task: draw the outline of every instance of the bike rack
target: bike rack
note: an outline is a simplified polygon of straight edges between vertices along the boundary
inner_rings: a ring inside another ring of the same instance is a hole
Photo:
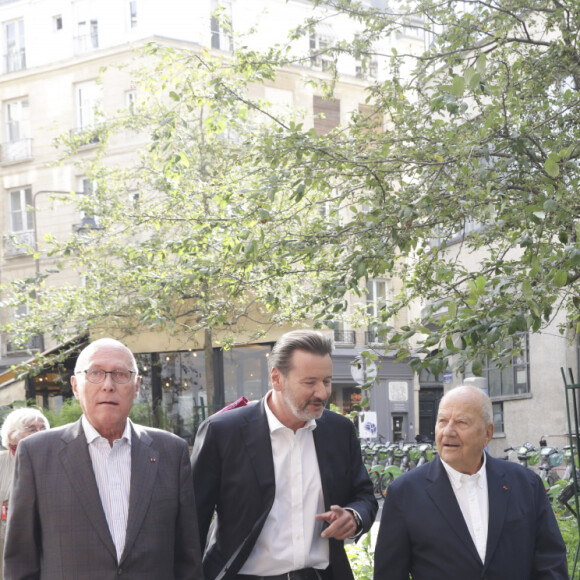
[[[573,580],[575,577],[580,549],[580,523],[579,498],[578,479],[576,471],[575,452],[580,454],[580,397],[578,391],[580,388],[580,384],[575,384],[572,369],[568,369],[570,381],[568,384],[564,369],[561,368],[565,388],[569,441],[572,455],[572,475],[574,482],[574,492],[575,514],[579,534],[579,538],[575,554],[572,571],[570,578]],[[574,421],[574,429],[572,429],[572,416]]]

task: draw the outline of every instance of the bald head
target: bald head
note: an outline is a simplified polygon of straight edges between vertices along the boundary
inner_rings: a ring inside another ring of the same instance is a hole
[[[460,386],[449,391],[440,401],[435,432],[437,446],[440,457],[450,466],[461,473],[473,475],[480,469],[483,463],[483,452],[493,435],[494,429],[491,402],[486,394],[476,387],[470,386]]]
[[[471,399],[478,405],[481,411],[481,418],[484,424],[488,425],[493,423],[493,413],[491,400],[488,395],[479,388],[469,385],[463,385],[454,388],[448,391],[441,400],[441,404],[449,398],[458,397]]]

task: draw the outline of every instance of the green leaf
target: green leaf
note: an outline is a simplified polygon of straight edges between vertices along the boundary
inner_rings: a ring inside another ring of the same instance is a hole
[[[554,284],[560,288],[566,286],[568,278],[567,273],[566,271],[562,270],[556,270],[555,274],[554,275]]]
[[[549,157],[546,161],[544,165],[544,167],[549,176],[554,178],[558,176],[560,171],[560,170],[558,162],[553,159],[554,158]]]
[[[465,79],[457,74],[453,79],[451,90],[451,94],[456,97],[460,97],[464,94],[465,88]]]

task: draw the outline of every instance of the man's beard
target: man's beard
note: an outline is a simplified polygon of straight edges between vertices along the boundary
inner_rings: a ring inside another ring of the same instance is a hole
[[[283,386],[282,393],[284,401],[295,417],[300,420],[305,422],[314,419],[319,419],[322,415],[326,402],[316,398],[312,398],[306,401],[305,405],[301,407],[296,400],[290,388],[285,385]],[[308,411],[308,404],[314,401],[320,401],[324,407],[318,412]]]

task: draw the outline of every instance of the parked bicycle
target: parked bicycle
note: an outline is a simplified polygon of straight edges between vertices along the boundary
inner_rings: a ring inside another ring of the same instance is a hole
[[[540,475],[547,490],[559,480],[560,478],[555,469],[561,465],[564,461],[564,454],[556,447],[555,447],[545,445],[540,448],[540,463],[538,467]]]
[[[538,465],[540,458],[540,454],[537,448],[530,443],[528,441],[522,445],[516,448],[512,447],[505,448],[503,452],[511,452],[516,453],[518,462],[524,467],[529,468],[527,467]],[[509,456],[506,456],[505,459],[509,459]]]

